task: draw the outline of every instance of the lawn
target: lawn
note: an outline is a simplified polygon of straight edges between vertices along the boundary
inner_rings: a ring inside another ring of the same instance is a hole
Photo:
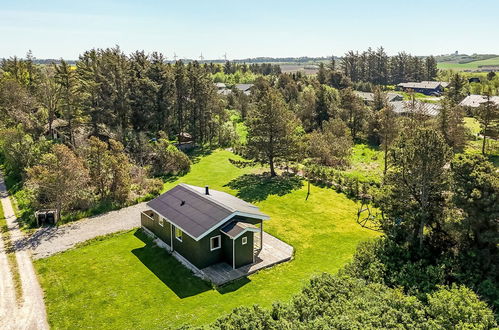
[[[163,250],[156,247],[138,231],[131,231],[93,241],[81,247],[34,262],[44,291],[49,321],[53,328],[155,329],[180,326],[184,324],[203,325],[213,321],[222,314],[227,313],[237,306],[258,304],[267,307],[277,300],[286,301],[306,283],[312,274],[323,272],[335,272],[349,260],[359,242],[377,236],[374,232],[361,228],[355,221],[358,204],[330,189],[312,186],[311,195],[306,199],[307,191],[305,186],[295,180],[281,180],[270,181],[255,173],[260,171],[255,168],[237,168],[228,162],[228,158],[238,158],[227,151],[217,151],[202,157],[193,165],[190,173],[165,185],[165,190],[180,182],[201,185],[209,184],[211,188],[227,191],[252,201],[272,218],[263,226],[266,231],[295,247],[294,260],[260,272],[227,286],[217,289],[193,276]]]

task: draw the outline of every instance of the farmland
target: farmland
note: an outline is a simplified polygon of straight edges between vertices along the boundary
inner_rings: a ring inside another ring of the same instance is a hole
[[[436,66],[440,69],[465,70],[475,70],[479,68],[479,66],[499,66],[499,57],[493,57],[495,58],[485,59],[487,60],[474,61],[466,63],[458,63],[453,61],[445,62],[439,62]]]
[[[209,323],[237,306],[257,304],[269,307],[274,300],[286,301],[304,285],[312,274],[323,272],[334,273],[349,260],[359,242],[377,236],[374,232],[361,228],[355,221],[358,204],[331,189],[313,186],[311,196],[306,200],[307,188],[287,184],[284,177],[271,181],[258,175],[260,168],[236,168],[227,159],[238,157],[229,152],[220,150],[203,156],[194,164],[190,173],[166,184],[167,189],[181,182],[186,182],[196,185],[205,185],[237,195],[253,202],[272,218],[265,226],[266,231],[295,247],[295,255],[292,261],[258,273],[217,290],[193,276],[163,250],[156,247],[138,231],[127,232],[89,242],[83,246],[46,259],[38,260],[35,265],[45,292],[49,321],[54,328],[85,327],[91,324],[94,328],[161,328],[186,324],[201,325]],[[367,156],[366,151],[358,151],[358,157]]]

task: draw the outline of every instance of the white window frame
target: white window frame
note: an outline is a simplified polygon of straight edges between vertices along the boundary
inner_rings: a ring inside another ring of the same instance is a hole
[[[161,227],[165,227],[164,226],[165,219],[161,217],[158,219],[158,223]]]
[[[221,235],[216,235],[218,236],[211,237],[210,240],[210,251],[213,251],[221,248]],[[213,247],[213,243],[214,239],[217,239],[218,237],[218,245],[217,247]]]
[[[241,240],[242,245],[246,245],[247,243],[247,236],[243,236],[245,237],[242,237],[242,242]]]
[[[174,229],[175,227],[174,233],[175,237],[178,241],[182,242],[183,231],[178,227],[175,226]],[[177,229],[180,233],[179,237],[177,234],[177,233]]]

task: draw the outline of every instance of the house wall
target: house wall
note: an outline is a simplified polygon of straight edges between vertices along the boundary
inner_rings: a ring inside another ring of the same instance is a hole
[[[235,240],[235,250],[236,262],[235,264],[236,268],[249,264],[253,262],[253,254],[254,236],[254,232],[246,232]],[[243,237],[247,237],[247,244],[242,245],[242,241]]]
[[[152,232],[163,241],[169,245],[170,245],[171,241],[171,232],[170,223],[166,221],[163,222],[164,226],[159,225],[159,215],[152,211],[147,211],[143,213],[145,213],[152,218],[152,220],[143,214],[141,214],[141,225],[148,229]]]
[[[174,250],[179,253],[200,269],[201,269],[224,260],[223,247],[212,251],[210,249],[210,238],[220,235],[223,235],[218,228],[200,240],[196,241],[185,233],[183,233],[182,242],[181,242],[174,237],[173,242]]]
[[[220,231],[221,226],[215,229],[199,241],[195,240],[185,233],[182,234],[182,242],[175,237],[171,238],[175,228],[168,222],[164,220],[164,226],[159,225],[160,216],[155,212],[151,210],[143,212],[152,217],[150,218],[141,213],[141,225],[148,229],[163,241],[169,245],[172,243],[173,250],[180,254],[199,269],[201,269],[222,261],[226,262],[232,266],[232,260],[233,256],[232,247],[232,240]],[[237,239],[235,243],[236,247],[236,267],[253,262],[253,232],[247,232]],[[221,248],[211,251],[210,248],[210,238],[221,235]],[[261,223],[261,220],[259,220],[239,217],[239,220],[255,224]],[[242,246],[242,237],[248,237],[248,243]]]

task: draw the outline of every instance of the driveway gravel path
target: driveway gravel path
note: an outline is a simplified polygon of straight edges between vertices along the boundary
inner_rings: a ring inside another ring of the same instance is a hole
[[[77,244],[91,239],[96,237],[113,233],[120,231],[132,229],[140,226],[140,213],[148,208],[145,203],[141,203],[129,207],[84,219],[71,223],[57,227],[43,227],[38,230],[32,235],[16,244],[16,249],[23,250],[31,250],[34,259],[44,258],[71,248]]]
[[[12,276],[10,265],[5,263],[7,257],[4,242],[0,243],[0,263],[2,266],[0,278],[0,291],[0,329],[38,329],[42,330],[49,329],[43,297],[43,292],[39,284],[31,259],[30,250],[18,250],[14,247],[25,238],[19,227],[2,175],[0,173],[0,198],[6,220],[11,243],[14,248],[15,254],[22,290],[21,305],[16,305],[15,294],[15,290],[12,280]]]

